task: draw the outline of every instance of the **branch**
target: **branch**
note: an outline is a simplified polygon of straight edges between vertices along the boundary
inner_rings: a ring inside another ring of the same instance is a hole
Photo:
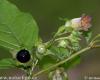
[[[100,34],[96,35],[92,40],[91,43],[93,43],[96,39],[100,37]]]
[[[91,49],[91,47],[88,46],[88,47],[85,48],[79,51],[70,56],[69,58],[63,60],[56,64],[49,67],[43,70],[42,70],[33,75],[33,77],[39,76],[37,76],[66,62],[83,53],[82,53]],[[96,46],[94,48],[96,48]],[[92,47],[93,48],[93,47]]]
[[[58,38],[54,40],[55,42],[61,40],[70,39],[67,37],[60,37],[62,38]]]
[[[100,45],[95,45],[91,48],[100,48]]]

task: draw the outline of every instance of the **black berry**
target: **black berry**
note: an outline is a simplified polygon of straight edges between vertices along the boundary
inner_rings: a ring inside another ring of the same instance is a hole
[[[17,54],[16,57],[19,62],[24,63],[28,62],[30,59],[30,54],[28,50],[22,49],[24,50],[20,50]]]

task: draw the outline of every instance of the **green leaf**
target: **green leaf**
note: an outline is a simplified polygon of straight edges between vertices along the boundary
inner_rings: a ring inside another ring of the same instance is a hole
[[[30,14],[21,12],[16,6],[6,0],[0,0],[0,45],[6,48],[11,49],[19,49],[23,47],[29,49],[30,49],[37,43],[38,37],[38,29],[37,25],[35,21]]]
[[[67,40],[59,40],[58,46],[60,47],[67,48],[65,47],[69,46],[69,41]]]
[[[66,27],[65,25],[66,29],[65,28],[66,32],[72,32],[73,30],[73,28],[69,26],[70,27]]]
[[[81,33],[81,32],[74,30],[73,29],[72,34],[73,36],[80,37]]]
[[[58,36],[60,36],[62,34],[68,33],[73,31],[73,28],[69,26],[67,27],[64,25],[60,27],[59,28],[56,34],[55,33],[55,37]]]
[[[14,68],[15,66],[15,61],[13,59],[9,58],[5,59],[0,60],[0,69],[5,69]]]
[[[56,34],[55,33],[55,37],[60,35],[60,34],[64,32],[66,27],[65,26],[61,26],[61,28],[60,26]]]
[[[40,69],[45,69],[55,64],[56,62],[56,58],[55,60],[52,56],[48,55],[46,57],[45,55],[42,59],[42,60],[39,61],[39,65]]]
[[[52,46],[50,49],[53,54],[54,54],[55,58],[56,58],[61,60],[69,56],[70,53],[69,50],[62,47],[58,47]]]
[[[70,41],[73,42],[79,42],[81,33],[77,31],[73,31],[69,37]]]
[[[66,69],[72,68],[79,64],[81,59],[80,56],[78,56],[69,61],[61,65],[62,66]]]
[[[72,43],[72,48],[75,52],[76,51],[80,50],[81,46],[80,46],[79,42],[72,42],[71,45]]]
[[[84,36],[87,42],[89,42],[90,38],[91,40],[92,35],[92,31],[90,30],[83,32],[83,36]]]

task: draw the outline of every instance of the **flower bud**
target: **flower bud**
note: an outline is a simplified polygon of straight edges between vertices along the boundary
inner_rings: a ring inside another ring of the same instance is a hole
[[[88,30],[91,26],[91,22],[90,24],[91,20],[91,17],[87,15],[83,15],[82,17],[72,19],[71,21],[67,21],[65,24],[66,27],[71,27],[76,30],[79,30],[88,31]]]
[[[75,30],[79,30],[81,26],[81,18],[75,18],[71,20],[71,24],[72,28],[77,29]]]
[[[58,46],[59,47],[61,47],[66,48],[68,44],[68,41],[66,40],[60,40]]]
[[[67,73],[63,70],[65,69],[58,69],[54,71],[53,71],[51,75],[51,80],[68,80],[68,78]]]
[[[63,80],[61,73],[61,71],[60,70],[56,70],[54,76],[53,74],[53,79],[51,80]]]
[[[46,52],[46,48],[45,45],[41,44],[39,46],[38,44],[37,51],[37,52],[41,54]]]

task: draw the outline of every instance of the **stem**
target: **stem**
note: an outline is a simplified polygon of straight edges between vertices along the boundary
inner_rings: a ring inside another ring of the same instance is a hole
[[[46,46],[47,44],[47,48],[57,41],[67,39],[69,39],[69,37],[63,37],[57,38],[54,36],[51,40],[45,43]]]
[[[100,34],[96,35],[92,40],[91,43],[96,40],[96,39],[100,37]]]
[[[88,46],[88,47],[85,48],[75,53],[71,56],[69,58],[63,60],[63,61],[60,61],[60,62],[52,66],[40,71],[33,75],[34,78],[34,77],[39,75],[49,70],[52,69],[74,58],[75,57],[83,53],[83,52],[88,51],[89,49],[91,49],[91,47]],[[92,48],[93,48],[93,47]]]
[[[64,32],[62,34],[61,32],[58,36],[57,34],[57,37],[68,33],[69,32]]]
[[[51,69],[58,67],[60,65],[65,63],[66,62],[67,62],[77,56],[81,54],[82,54],[82,53],[94,48],[100,48],[100,45],[96,45],[93,43],[99,42],[99,40],[95,41],[95,38],[96,40],[99,36],[100,38],[100,34],[98,35],[90,42],[89,46],[75,53],[66,59],[63,60],[54,65],[51,66],[38,72],[35,74],[33,74],[33,77],[35,77]],[[53,39],[48,43],[54,42],[59,40],[68,39],[68,37],[63,37],[61,38]]]
[[[32,64],[32,68],[30,69],[29,76],[28,76],[30,79],[31,80],[32,76],[32,73],[35,67],[34,65],[34,61]]]
[[[100,45],[93,45],[92,49],[93,48],[100,48]]]
[[[60,37],[62,38],[58,38],[53,41],[56,41],[67,39],[70,39],[67,37]]]
[[[100,40],[96,40],[92,42],[93,44],[98,43],[100,42]]]
[[[30,80],[32,79],[33,71],[36,66],[38,62],[38,60],[36,60],[35,64],[33,61],[32,67],[29,73],[29,76],[27,76],[31,79]]]
[[[95,43],[99,43],[100,41],[100,40],[94,40],[96,41],[91,41],[89,45],[92,46],[97,44]]]

